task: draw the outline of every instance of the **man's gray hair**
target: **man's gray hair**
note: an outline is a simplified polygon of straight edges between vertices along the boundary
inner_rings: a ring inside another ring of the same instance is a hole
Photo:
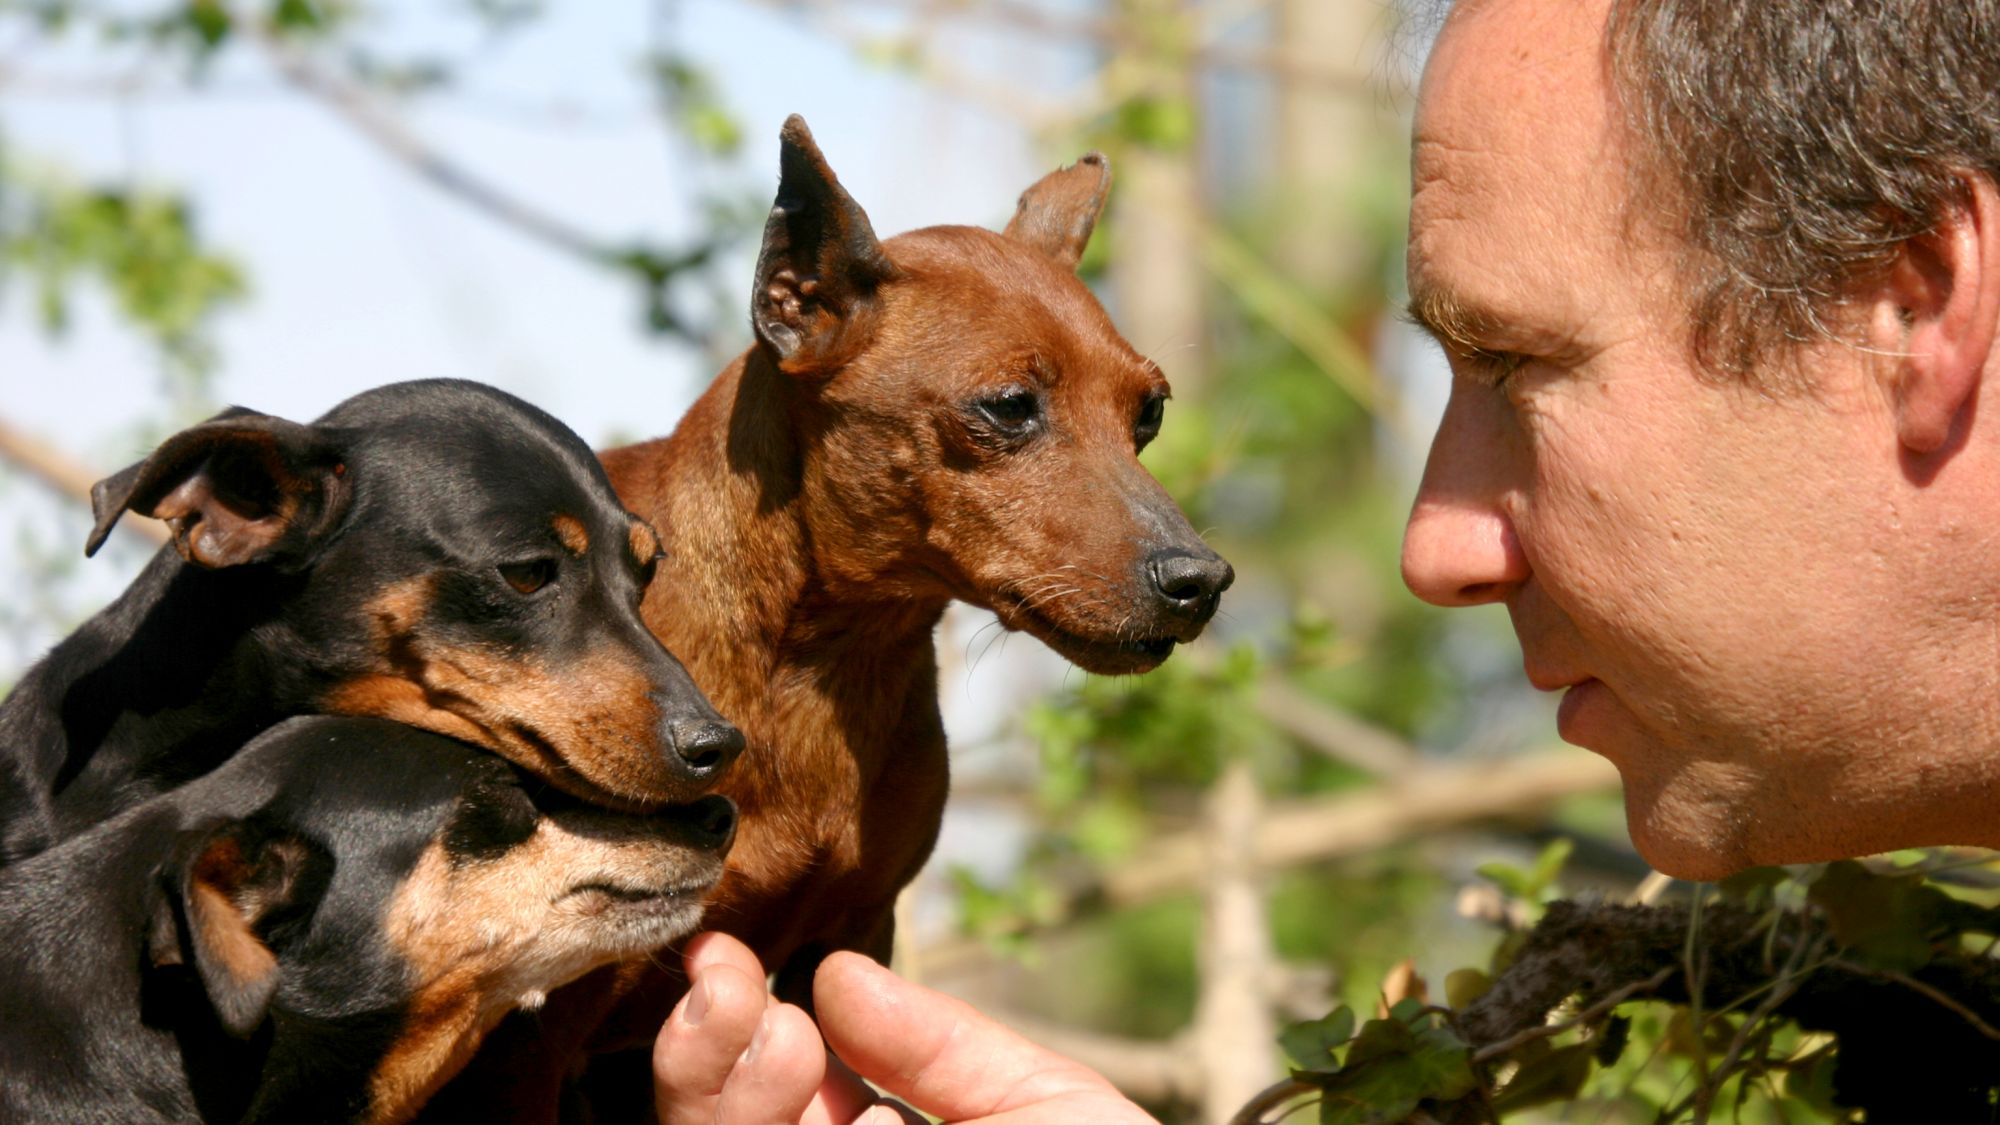
[[[1840,304],[1893,263],[1903,242],[1933,229],[1963,198],[1962,172],[2000,179],[2000,0],[1614,0],[1607,41],[1614,81],[1646,146],[1633,199],[1649,199],[1651,185],[1670,187],[1675,223],[1691,251],[1686,265],[1693,344],[1698,358],[1719,371],[1744,372],[1787,343],[1825,339],[1842,331]]]

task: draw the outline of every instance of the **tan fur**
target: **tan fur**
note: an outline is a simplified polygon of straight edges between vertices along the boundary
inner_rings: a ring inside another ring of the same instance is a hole
[[[534,836],[496,860],[452,862],[438,843],[428,848],[389,906],[384,929],[414,983],[406,1026],[371,1078],[371,1122],[404,1121],[471,1057],[481,1038],[515,1005],[537,1005],[545,993],[601,965],[642,952],[692,928],[699,911],[700,892],[714,876],[717,863],[657,835],[612,827],[586,813],[541,822]],[[634,904],[578,887],[595,882],[634,891],[682,891],[680,895]]]
[[[553,667],[534,657],[435,642],[422,629],[432,592],[428,579],[393,585],[370,604],[380,661],[376,671],[334,687],[321,701],[330,712],[387,718],[481,745],[581,797],[613,804],[642,805],[665,799],[654,787],[659,773],[653,761],[658,713],[647,700],[644,672],[614,647]]]
[[[630,524],[628,536],[628,549],[633,560],[643,566],[653,562],[661,551],[661,545],[657,535],[650,525],[642,520],[634,519]]]
[[[557,514],[552,522],[558,540],[573,556],[582,557],[587,553],[590,543],[588,531],[584,524],[574,517],[566,514]]]

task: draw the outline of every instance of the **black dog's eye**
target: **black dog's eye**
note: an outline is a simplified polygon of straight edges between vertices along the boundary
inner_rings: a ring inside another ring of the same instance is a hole
[[[1148,398],[1142,406],[1134,428],[1134,434],[1137,445],[1141,450],[1158,435],[1162,423],[1166,399],[1164,395],[1157,394]]]
[[[1020,433],[1031,427],[1040,414],[1039,400],[1033,391],[1017,387],[1008,389],[978,401],[977,408],[983,416],[1001,430],[1012,433]]]
[[[558,570],[558,563],[551,557],[498,565],[499,572],[512,588],[522,595],[533,594],[556,579]]]

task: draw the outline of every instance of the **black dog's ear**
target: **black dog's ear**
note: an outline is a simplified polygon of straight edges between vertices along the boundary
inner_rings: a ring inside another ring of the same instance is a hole
[[[1066,269],[1074,269],[1081,258],[1106,201],[1110,183],[1110,161],[1099,152],[1089,152],[1072,165],[1046,175],[1021,194],[1016,211],[1003,233],[1044,253]]]
[[[210,569],[300,556],[337,524],[349,492],[341,478],[346,470],[337,449],[312,427],[234,407],[167,440],[145,460],[97,483],[91,491],[95,525],[85,547],[86,556],[94,555],[125,510],[167,521],[177,551],[189,561]]]
[[[259,930],[276,912],[307,906],[323,892],[330,862],[322,848],[301,836],[248,821],[231,821],[187,831],[164,873],[162,893],[149,923],[146,958],[152,966],[191,965],[223,1029],[240,1038],[249,1037],[265,1019],[278,982],[278,960]]]
[[[753,326],[759,339],[769,348],[781,370],[791,374],[809,374],[838,368],[867,344],[875,325],[874,289],[898,274],[874,233],[865,212],[841,186],[801,117],[793,114],[781,129],[781,180],[760,251],[751,305]]]

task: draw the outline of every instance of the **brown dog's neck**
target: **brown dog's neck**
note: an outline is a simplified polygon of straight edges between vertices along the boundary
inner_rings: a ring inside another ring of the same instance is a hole
[[[706,689],[717,708],[745,731],[753,747],[777,745],[777,751],[746,754],[727,790],[749,804],[776,787],[776,775],[822,755],[887,756],[886,731],[914,712],[935,715],[937,702],[931,634],[949,599],[942,591],[911,596],[910,587],[890,582],[868,589],[827,577],[841,562],[822,558],[810,512],[839,500],[809,495],[809,450],[800,426],[810,416],[812,388],[776,370],[756,348],[726,368],[668,438],[606,453],[603,460],[621,497],[660,532],[666,555],[647,594],[646,621]],[[856,760],[863,782],[878,763]]]

